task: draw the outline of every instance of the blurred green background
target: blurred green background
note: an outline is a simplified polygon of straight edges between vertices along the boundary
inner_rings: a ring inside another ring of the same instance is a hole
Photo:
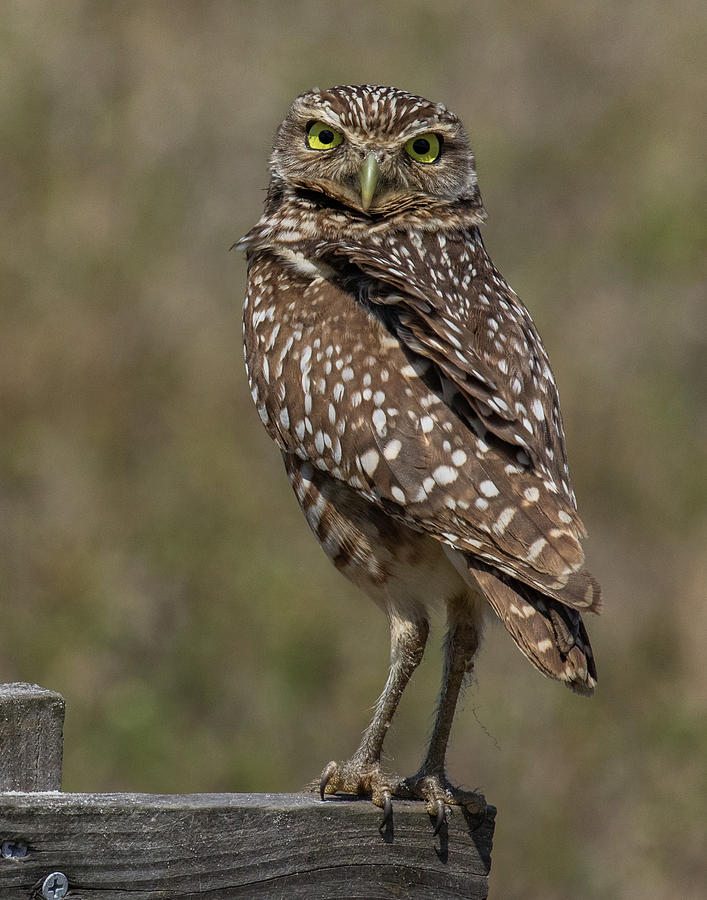
[[[605,588],[605,613],[588,621],[601,672],[597,696],[587,703],[533,672],[500,626],[489,627],[474,684],[458,712],[448,760],[452,780],[482,789],[499,808],[492,879],[494,898],[703,898],[707,883],[707,667],[705,304],[704,4],[638,0],[599,4],[485,2],[85,2],[18,0],[0,8],[0,680],[29,680],[60,691],[67,699],[65,786],[66,790],[285,791],[300,789],[329,760],[352,752],[387,672],[387,628],[378,610],[335,572],[314,542],[250,400],[242,365],[240,311],[245,275],[243,260],[228,248],[260,215],[271,136],[296,93],[314,86],[363,81],[395,85],[443,101],[463,117],[472,139],[489,217],[485,240],[497,265],[530,307],[549,350],[560,387],[575,487],[589,532],[588,561]],[[387,744],[388,764],[406,774],[418,766],[430,726],[439,674],[442,623],[436,623],[428,655],[405,698]]]

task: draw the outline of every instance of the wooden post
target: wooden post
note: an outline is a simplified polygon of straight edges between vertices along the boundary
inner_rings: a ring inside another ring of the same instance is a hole
[[[62,774],[63,733],[65,703],[60,694],[26,683],[0,684],[0,791],[43,791],[60,790]]]
[[[317,794],[210,794],[186,795],[41,793],[16,792],[0,793],[0,899],[25,900],[32,898],[111,900],[202,900],[285,897],[295,900],[398,898],[402,900],[434,900],[448,898],[486,899],[495,809],[476,819],[456,807],[448,810],[447,821],[436,838],[422,802],[394,802],[393,828],[382,835],[378,829],[382,812],[368,801],[337,797],[320,800]],[[0,687],[3,746],[9,746],[7,735],[25,734],[20,747],[39,747],[47,759],[45,742],[6,722],[26,721],[27,691],[41,707],[39,696],[48,695],[54,708],[57,695],[26,685]],[[36,713],[35,723],[57,723]],[[10,710],[12,696],[17,698],[18,710]],[[37,765],[29,768],[35,782]],[[58,778],[54,753],[53,778]]]

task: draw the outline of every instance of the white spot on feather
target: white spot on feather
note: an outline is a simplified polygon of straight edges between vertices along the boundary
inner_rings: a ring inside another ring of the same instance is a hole
[[[499,491],[497,487],[492,480],[483,480],[479,485],[479,491],[487,497],[493,497],[498,495]]]
[[[534,561],[540,554],[548,542],[545,538],[539,538],[532,543],[528,551],[526,558],[529,561]]]
[[[379,455],[376,450],[371,448],[361,455],[360,460],[361,465],[365,472],[370,476],[372,476],[378,465],[379,459]]]
[[[458,476],[458,472],[450,466],[442,465],[435,469],[432,474],[435,482],[441,486],[454,482]]]
[[[387,443],[383,451],[384,457],[388,460],[393,460],[397,458],[402,446],[401,442],[397,439],[393,439]]]
[[[382,409],[378,408],[373,411],[372,420],[378,434],[383,436],[387,425],[387,419],[385,413]]]
[[[505,531],[508,525],[516,514],[516,508],[512,507],[505,507],[493,525],[492,530],[497,534],[502,535]]]

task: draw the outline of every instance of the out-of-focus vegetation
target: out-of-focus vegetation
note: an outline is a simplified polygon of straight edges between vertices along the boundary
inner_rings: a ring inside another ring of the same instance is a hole
[[[271,136],[294,95],[307,88],[345,82],[391,83],[445,102],[462,116],[472,137],[490,221],[484,235],[494,259],[534,314],[552,358],[561,390],[574,482],[589,530],[588,561],[604,585],[605,613],[589,622],[601,674],[597,696],[587,703],[532,672],[500,627],[491,627],[453,734],[449,765],[453,779],[482,789],[500,807],[492,878],[496,898],[703,898],[707,883],[707,573],[705,347],[704,35],[707,17],[703,3],[624,0],[611,4],[480,2],[85,2],[16,0],[0,9],[0,680],[34,680],[67,697],[65,788],[75,790],[297,790],[328,760],[351,753],[387,671],[387,634],[383,616],[332,569],[312,539],[248,396],[239,343],[244,262],[228,248],[260,215]],[[438,685],[440,623],[386,747],[390,765],[407,773],[419,763]]]

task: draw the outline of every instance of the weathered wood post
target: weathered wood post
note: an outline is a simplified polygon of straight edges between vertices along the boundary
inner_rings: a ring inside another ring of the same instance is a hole
[[[0,900],[138,900],[211,900],[289,898],[296,900],[398,898],[412,900],[437,900],[444,897],[483,900],[487,897],[495,809],[476,819],[454,808],[437,837],[433,837],[429,818],[420,802],[395,802],[393,828],[381,836],[378,830],[381,813],[370,802],[337,797],[321,801],[317,794],[209,794],[181,795],[60,793],[64,701],[56,694],[31,685],[0,685]]]
[[[40,791],[59,790],[61,786],[65,703],[61,695],[32,684],[15,683],[11,684],[0,684],[0,791]]]

